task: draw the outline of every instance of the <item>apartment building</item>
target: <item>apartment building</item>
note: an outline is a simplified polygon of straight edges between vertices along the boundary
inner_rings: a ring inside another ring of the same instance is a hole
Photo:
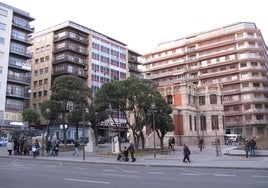
[[[128,63],[129,75],[130,77],[134,77],[143,78],[142,71],[140,67],[142,63],[141,64],[141,60],[140,60],[142,55],[135,51],[130,49],[128,49]]]
[[[161,43],[156,50],[143,56],[145,69],[144,73],[145,77],[154,81],[162,94],[173,107],[173,116],[175,128],[174,134],[183,137],[191,137],[195,135],[199,137],[201,132],[207,140],[213,141],[213,133],[216,136],[230,133],[239,134],[245,137],[255,136],[262,137],[267,137],[268,113],[268,64],[267,47],[261,32],[254,23],[244,22],[240,22],[211,30],[195,34],[176,40]],[[181,101],[185,101],[183,105]]]
[[[0,125],[3,129],[7,128],[12,129],[22,129],[27,126],[27,122],[22,122],[22,112],[25,108],[29,108],[30,95],[31,73],[31,54],[26,50],[33,44],[28,39],[28,35],[34,32],[34,28],[29,25],[34,20],[29,13],[24,11],[0,2],[0,102]]]
[[[83,79],[86,85],[92,89],[95,93],[103,84],[103,83],[126,79],[129,73],[128,70],[128,61],[127,57],[128,51],[125,44],[108,36],[71,21],[67,21],[41,31],[33,33],[31,37],[33,44],[32,52],[33,56],[32,62],[31,107],[38,110],[42,102],[50,99],[51,92],[50,89],[54,79],[59,76],[64,75],[75,75]],[[114,124],[111,118],[99,125],[98,130],[100,135],[107,136],[113,132],[115,126],[119,127],[123,135],[126,131],[126,125],[124,115],[117,112],[113,112],[113,116],[118,125]],[[74,131],[70,128],[67,133],[67,137],[73,138]],[[58,137],[61,137],[59,127],[61,125],[55,125],[55,130]],[[79,135],[82,135],[81,130]]]

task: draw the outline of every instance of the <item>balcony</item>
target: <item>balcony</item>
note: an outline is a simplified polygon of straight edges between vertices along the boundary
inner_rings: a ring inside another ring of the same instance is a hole
[[[31,82],[31,78],[29,77],[24,76],[20,76],[8,75],[8,81],[13,82],[19,83],[22,84],[29,85]]]
[[[82,78],[87,78],[88,76],[87,71],[84,71],[76,69],[72,69],[65,67],[63,68],[54,68],[53,75],[54,76],[58,76],[66,74],[69,74],[78,76]]]
[[[54,38],[54,42],[56,42],[64,40],[72,40],[80,43],[86,45],[88,45],[89,41],[88,41],[87,37],[78,35],[71,35],[68,31],[67,34],[64,36],[58,37],[60,36],[55,35]]]
[[[67,43],[68,44],[63,45],[65,46],[58,47],[56,46],[53,51],[53,53],[56,53],[68,50],[73,52],[87,56],[89,54],[87,50],[84,48],[82,48],[77,45],[72,45],[71,43],[71,45]]]
[[[75,58],[70,57],[67,55],[66,55],[62,58],[56,58],[53,60],[53,64],[56,64],[69,62],[79,65],[86,67],[87,63],[84,59],[84,61],[79,60],[79,58],[73,57]]]
[[[21,56],[28,58],[31,58],[32,56],[30,53],[18,51],[11,49],[10,48],[10,53],[11,53]]]
[[[24,108],[23,105],[9,104],[5,104],[5,108],[8,110],[21,111],[22,112]]]
[[[30,26],[29,24],[25,26],[14,22],[13,21],[12,26],[13,26],[17,28],[22,29],[28,32],[29,33],[33,33],[35,29],[35,28]]]
[[[26,45],[31,46],[32,44],[33,43],[29,41],[27,37],[17,36],[19,35],[12,34],[11,37],[12,40],[14,40],[24,43]]]
[[[6,95],[10,97],[22,98],[26,99],[30,99],[30,93],[26,92],[23,90],[17,90],[11,89],[7,89],[6,91]]]

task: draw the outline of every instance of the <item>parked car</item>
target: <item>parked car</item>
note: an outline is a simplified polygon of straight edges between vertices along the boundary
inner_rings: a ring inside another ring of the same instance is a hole
[[[101,144],[105,144],[106,142],[106,141],[105,137],[100,136],[98,139],[98,142],[96,143]]]
[[[6,147],[7,145],[7,141],[8,143],[7,138],[2,138],[0,141],[0,147]]]
[[[120,137],[119,141],[120,139],[120,143],[128,143],[129,141],[129,139],[128,138]]]
[[[74,139],[70,138],[66,138],[67,145],[68,144],[74,144]],[[64,144],[64,138],[61,138],[60,140],[60,144]]]
[[[83,137],[80,137],[79,139],[79,143],[81,143],[82,145],[83,141]],[[86,138],[85,136],[84,142],[87,143],[89,142],[89,138]]]

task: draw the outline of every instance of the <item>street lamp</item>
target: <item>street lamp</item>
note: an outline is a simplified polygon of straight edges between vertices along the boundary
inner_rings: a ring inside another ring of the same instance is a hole
[[[82,114],[83,118],[82,116],[83,120],[83,136],[82,140],[83,148],[83,161],[85,161],[85,107],[83,104],[83,110]]]
[[[202,132],[202,138],[201,145],[200,148],[201,146],[200,150],[202,151],[203,148],[204,150],[204,116],[202,111],[200,114],[200,128]]]
[[[49,126],[50,112],[50,108],[46,108],[46,112],[47,124],[47,128],[46,132],[47,130],[46,141],[48,141],[49,133]]]
[[[153,118],[153,128],[154,134],[153,132],[153,137],[154,151],[153,150],[154,154],[154,158],[156,158],[156,150],[155,135],[155,118],[154,114],[156,106],[154,102],[153,104],[152,102],[151,107]]]

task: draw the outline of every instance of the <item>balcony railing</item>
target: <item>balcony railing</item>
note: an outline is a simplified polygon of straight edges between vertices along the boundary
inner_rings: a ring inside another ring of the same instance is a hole
[[[27,84],[27,85],[30,84],[31,80],[31,78],[29,77],[24,76],[20,76],[8,75],[8,80],[10,81],[22,83]]]

